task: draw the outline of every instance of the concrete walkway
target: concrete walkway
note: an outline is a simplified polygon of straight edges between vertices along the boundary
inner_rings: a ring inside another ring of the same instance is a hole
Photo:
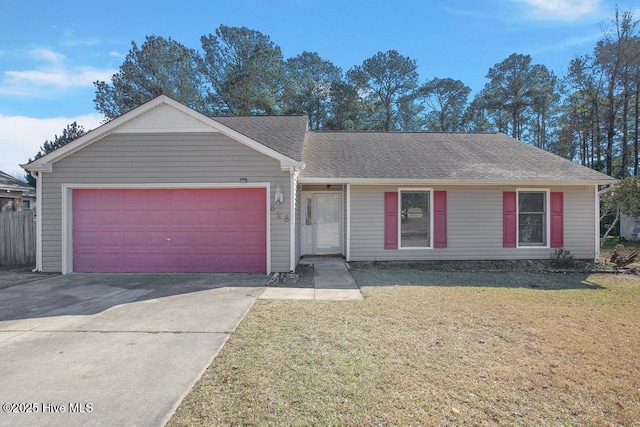
[[[362,300],[363,296],[346,266],[345,261],[341,258],[304,258],[300,260],[300,264],[314,265],[314,288],[272,287],[267,287],[259,299],[294,300]]]

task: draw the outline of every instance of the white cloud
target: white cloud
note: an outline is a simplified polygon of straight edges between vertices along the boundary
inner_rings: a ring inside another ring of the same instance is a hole
[[[37,118],[22,116],[10,116],[0,115],[0,151],[0,170],[12,174],[22,169],[18,165],[25,163],[37,153],[45,140],[52,140],[55,135],[60,135],[67,125],[75,121],[87,130],[97,128],[104,119],[102,115],[95,113],[75,117]]]
[[[70,67],[66,65],[64,55],[48,49],[36,49],[30,52],[30,56],[43,65],[29,70],[7,70],[0,78],[0,95],[27,97],[47,97],[61,90],[67,90],[73,88],[79,88],[92,87],[94,81],[99,80],[109,81],[116,70],[112,69],[100,69],[93,67]]]
[[[542,19],[551,20],[574,21],[599,11],[599,0],[516,0],[532,7],[531,13],[534,17]]]
[[[49,49],[36,49],[31,52],[31,56],[36,59],[41,60],[48,61],[52,63],[60,63],[64,60],[65,56],[63,54],[53,51]]]
[[[598,31],[587,35],[581,36],[572,36],[563,40],[559,40],[553,44],[547,44],[541,47],[535,48],[531,50],[530,54],[542,54],[550,52],[559,52],[571,50],[575,52],[576,48],[581,48],[588,45],[591,49],[602,36],[602,32]]]
[[[12,94],[10,93],[28,95],[30,90],[34,91],[33,85],[40,86],[48,86],[56,88],[91,87],[96,80],[109,80],[114,71],[110,70],[101,70],[90,67],[77,67],[72,70],[65,69],[44,71],[35,70],[21,71],[6,71],[5,75],[11,83],[5,88],[0,88],[0,93]]]

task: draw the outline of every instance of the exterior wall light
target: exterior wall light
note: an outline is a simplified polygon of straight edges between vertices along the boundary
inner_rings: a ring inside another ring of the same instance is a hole
[[[274,203],[276,204],[280,204],[283,202],[284,198],[283,193],[279,186],[277,186],[275,190],[274,199]]]

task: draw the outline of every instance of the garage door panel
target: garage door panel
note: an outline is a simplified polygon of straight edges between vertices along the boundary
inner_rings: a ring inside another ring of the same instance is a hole
[[[262,210],[252,209],[254,210],[244,210],[241,215],[244,222],[250,224],[259,225],[263,225],[260,223],[264,223],[264,211]]]
[[[117,253],[113,253],[105,251],[100,251],[97,255],[94,263],[96,270],[92,272],[100,272],[103,268],[109,271],[117,271],[122,264],[124,258],[121,254]]]
[[[253,265],[259,265],[261,261],[262,255],[262,253],[246,253],[242,256],[244,256],[248,259],[245,261]],[[259,272],[259,270],[256,270],[252,272]]]
[[[245,272],[262,272],[264,271],[257,268],[251,269],[246,269],[246,265],[260,265],[261,259],[261,255],[255,255],[244,253],[241,255],[246,258],[242,261],[233,253],[229,253],[225,254],[221,254],[219,257],[221,263],[220,272],[234,272],[241,268],[245,268]]]
[[[104,190],[100,192],[100,202],[104,207],[111,206],[118,206],[122,204],[120,202],[122,197],[122,193],[118,190]]]
[[[212,196],[210,196],[202,200],[199,200],[198,204],[194,206],[194,209],[199,210],[201,210],[211,212],[215,211],[218,206],[217,200]]]
[[[146,210],[147,222],[149,226],[160,226],[165,229],[168,223],[169,225],[169,214],[167,210],[167,206],[162,205],[161,210],[156,210],[150,207]]]
[[[73,219],[75,224],[82,227],[84,229],[90,228],[94,228],[100,224],[99,215],[98,213],[92,212],[90,211],[74,210],[75,214]]]
[[[195,236],[194,243],[195,248],[209,249],[213,248],[217,246],[218,238],[218,232],[206,230],[199,233]]]
[[[112,231],[108,230],[107,231],[103,231],[98,234],[98,239],[97,241],[98,247],[105,248],[113,248],[118,249],[122,248],[123,242],[123,233],[119,230]]]
[[[149,227],[141,233],[141,237],[142,241],[150,250],[155,249],[164,251],[168,250],[170,241],[165,240],[169,238],[167,230],[158,230],[157,227]]]
[[[125,269],[131,272],[137,272],[140,268],[146,264],[146,260],[147,254],[141,253],[127,253],[127,254],[124,260],[124,265]]]
[[[129,250],[134,249],[144,249],[147,247],[145,238],[146,238],[144,231],[128,231],[123,233],[122,234],[122,242],[123,246]]]
[[[74,255],[74,264],[76,263],[83,266],[83,272],[98,272],[97,267],[97,255],[94,253],[90,253],[87,252]]]
[[[192,209],[179,208],[175,208],[171,210],[170,217],[170,221],[172,226],[181,225],[189,225],[193,223],[193,219],[194,214]]]
[[[130,228],[134,226],[145,224],[147,220],[146,215],[146,211],[138,207],[129,207],[125,206],[122,214],[122,218],[123,224]]]
[[[146,198],[146,194],[143,190],[139,190],[133,189],[125,192],[120,192],[120,197],[122,198],[122,202],[123,206],[129,206],[134,207],[145,205],[149,204]],[[113,191],[118,191],[117,189]]]
[[[179,208],[192,205],[194,200],[197,198],[198,202],[199,203],[208,199],[206,191],[188,190],[182,190],[174,193],[171,199],[171,206],[174,208],[179,209]]]
[[[218,234],[218,244],[223,248],[242,248],[242,232],[224,231],[220,231]]]
[[[74,210],[86,210],[93,211],[94,207],[95,206],[100,204],[101,194],[97,192],[84,192],[82,198],[74,198]]]
[[[229,206],[234,206],[239,197],[237,193],[236,194],[233,190],[231,191],[222,191],[215,195],[218,204],[220,205]]]
[[[231,272],[235,270],[240,267],[238,258],[237,254],[233,253],[223,253],[225,254],[220,254],[219,258],[221,263],[224,267],[222,272]]]
[[[242,235],[243,247],[247,249],[256,250],[262,248],[264,240],[267,238],[264,234],[255,232],[243,232]]]
[[[232,225],[239,225],[241,218],[240,218],[242,214],[236,210],[231,209],[218,210],[218,223],[223,226]]]
[[[266,272],[266,189],[244,189],[160,189],[74,190],[73,205],[73,249],[74,271],[167,272]]]
[[[165,192],[171,190],[156,190],[158,191],[150,190],[138,190],[144,193],[144,197],[145,201],[144,206],[152,210],[157,211],[161,211],[166,210],[167,206],[167,200]]]
[[[193,234],[190,230],[185,230],[181,231],[173,230],[170,234],[171,243],[172,247],[189,248],[193,247],[193,241],[195,236]]]
[[[122,222],[121,211],[107,210],[100,213],[99,217],[99,221],[102,226],[117,226],[119,227]]]
[[[95,242],[97,238],[97,232],[93,231],[83,231],[81,232],[76,232],[74,235],[74,245],[81,248],[89,250],[95,248]]]
[[[194,221],[199,225],[211,227],[215,227],[215,223],[218,221],[217,214],[214,210],[207,210],[202,208],[202,206],[198,206],[198,207],[194,212]]]

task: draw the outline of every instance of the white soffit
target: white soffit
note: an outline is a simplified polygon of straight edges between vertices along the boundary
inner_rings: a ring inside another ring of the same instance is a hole
[[[163,103],[140,116],[123,124],[116,129],[113,133],[143,133],[188,132],[219,132],[214,127],[196,118],[191,115]]]

